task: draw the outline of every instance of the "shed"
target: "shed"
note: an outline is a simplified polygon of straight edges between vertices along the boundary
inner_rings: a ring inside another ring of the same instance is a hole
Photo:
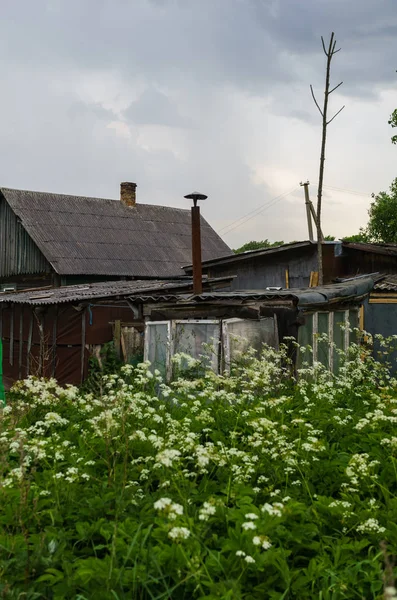
[[[116,281],[0,294],[0,338],[3,350],[3,379],[6,390],[15,381],[32,374],[55,377],[60,383],[80,384],[87,375],[89,357],[104,344],[116,338],[118,342],[117,350],[128,360],[129,351],[143,353],[143,338],[144,324],[140,307],[131,303],[129,297],[135,293],[159,293],[191,290],[192,282],[188,279],[184,281]],[[229,279],[212,282],[204,281],[204,289],[229,283]],[[128,349],[128,340],[132,348]],[[125,335],[123,339],[123,326]]]
[[[350,329],[359,326],[359,309],[374,285],[373,278],[361,278],[353,281],[313,288],[281,290],[253,290],[211,291],[198,295],[182,293],[137,294],[129,299],[135,303],[141,303],[145,322],[145,357],[160,371],[170,376],[173,353],[184,352],[197,358],[203,351],[203,343],[209,348],[207,358],[214,370],[222,372],[230,366],[234,353],[245,351],[250,345],[259,351],[263,342],[275,348],[287,338],[293,338],[301,345],[313,346],[313,359],[321,362],[333,371],[338,368],[339,355],[333,351],[334,342],[337,348],[346,349],[353,339]],[[290,344],[290,352],[296,365],[299,358],[295,351],[295,345]],[[328,334],[329,343],[318,342],[318,334]],[[237,345],[232,341],[237,335],[240,339]]]

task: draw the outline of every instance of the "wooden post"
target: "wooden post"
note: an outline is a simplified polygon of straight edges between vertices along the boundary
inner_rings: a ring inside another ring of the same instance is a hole
[[[57,329],[58,309],[58,305],[56,305],[55,309],[55,313],[53,327],[53,334],[52,345],[53,343],[52,352],[52,377],[55,377],[56,366],[57,352]]]
[[[121,358],[121,321],[117,319],[114,323],[114,342],[115,350],[116,354],[119,359]]]
[[[22,379],[22,366],[23,344],[23,317],[24,309],[22,304],[20,309],[19,336],[19,354],[18,369],[19,367],[18,374],[18,380]]]
[[[11,310],[10,331],[10,338],[9,359],[9,363],[12,367],[13,365],[13,361],[14,341],[14,306],[12,306]]]
[[[85,353],[86,331],[86,308],[82,308],[82,328],[81,349],[81,383],[83,383],[84,377],[84,371]]]
[[[285,271],[285,285],[286,289],[289,289],[289,271],[288,267]]]
[[[30,356],[32,343],[33,325],[33,309],[30,309],[30,318],[29,329],[27,345],[27,371],[26,376],[28,377],[30,374]]]
[[[304,187],[305,200],[308,229],[309,239],[310,241],[314,241],[312,222],[310,206],[311,204],[309,196],[309,192],[308,188],[309,184],[309,180],[304,183],[300,183],[300,185]]]

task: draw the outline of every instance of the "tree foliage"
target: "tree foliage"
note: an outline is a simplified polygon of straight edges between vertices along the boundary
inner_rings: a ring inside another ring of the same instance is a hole
[[[389,121],[388,122],[391,126],[392,128],[396,128],[397,126],[397,109],[395,109],[390,117]],[[393,144],[397,144],[397,135],[393,135],[391,139],[391,140]]]
[[[376,243],[397,243],[397,177],[392,183],[388,192],[381,192],[374,196],[374,200],[371,204],[369,211],[369,221],[366,227],[362,232],[366,237],[368,241]]]
[[[284,244],[284,241],[279,241],[271,242],[267,239],[260,241],[255,241],[253,240],[241,246],[240,248],[234,249],[234,251],[236,254],[259,249],[264,248],[279,246]]]

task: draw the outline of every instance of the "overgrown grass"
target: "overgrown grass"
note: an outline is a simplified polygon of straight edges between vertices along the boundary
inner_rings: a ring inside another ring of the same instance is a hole
[[[136,368],[124,366],[122,375],[107,376],[101,396],[58,387],[56,382],[32,379],[16,384],[5,409],[1,412],[0,457],[0,593],[6,599],[186,599],[320,599],[324,600],[392,598],[394,582],[392,556],[397,553],[397,386],[386,370],[355,345],[344,359],[337,378],[318,365],[306,368],[298,383],[292,386],[286,356],[266,348],[260,361],[248,353],[228,378],[208,372],[198,378],[181,377],[168,386],[143,363]]]

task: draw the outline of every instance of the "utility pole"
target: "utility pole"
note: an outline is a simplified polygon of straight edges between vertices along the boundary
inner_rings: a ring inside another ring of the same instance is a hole
[[[307,220],[308,225],[309,239],[310,241],[314,241],[312,217],[318,233],[318,229],[317,216],[313,204],[310,199],[308,187],[310,184],[309,180],[305,182],[300,182],[300,185],[304,187],[305,196],[305,200]],[[319,231],[319,235],[320,235],[319,239],[323,242],[324,238],[320,225]]]
[[[309,239],[310,241],[314,241],[313,231],[310,206],[311,204],[309,196],[309,191],[308,189],[309,185],[309,181],[307,181],[303,183],[301,181],[300,186],[304,187],[305,200],[308,229]]]

